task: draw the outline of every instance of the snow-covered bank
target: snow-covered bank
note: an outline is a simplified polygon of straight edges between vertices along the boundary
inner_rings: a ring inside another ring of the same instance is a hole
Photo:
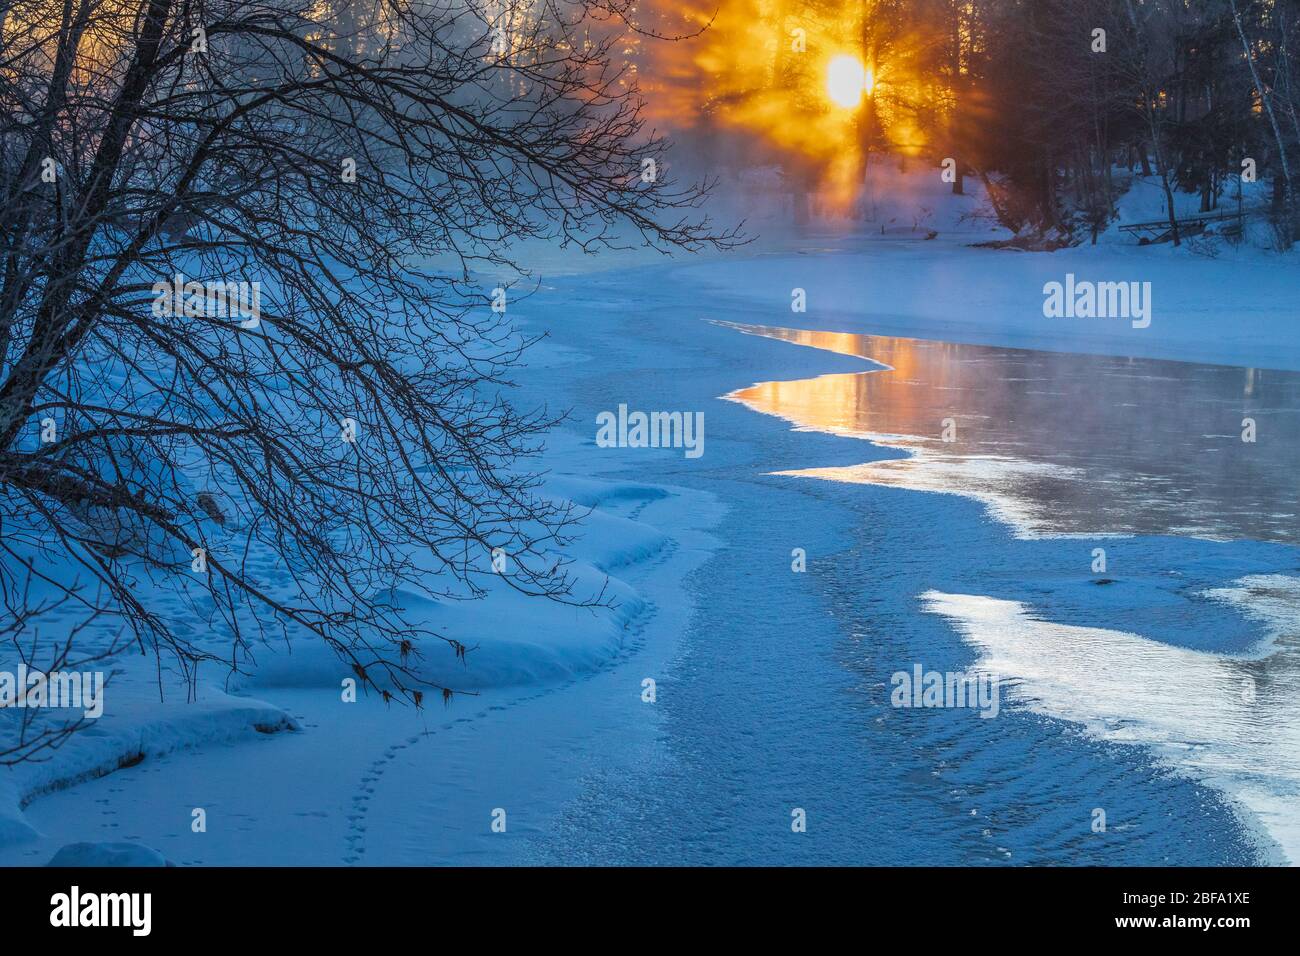
[[[669,279],[744,298],[753,305],[753,323],[758,324],[1059,351],[1170,359],[1270,368],[1300,369],[1300,335],[1296,334],[1295,302],[1300,300],[1300,272],[1293,257],[1279,257],[1250,250],[1210,259],[1168,247],[1106,246],[1070,248],[1051,253],[1024,253],[972,248],[941,237],[931,242],[842,241],[819,256],[774,255],[755,259],[679,266]],[[1043,313],[1045,284],[1065,281],[1067,275],[1092,282],[1151,282],[1151,326],[1136,329],[1127,318],[1046,318]],[[794,289],[806,290],[807,312],[791,312]]]
[[[857,218],[826,221],[800,234],[759,215],[754,228],[784,237],[782,244],[766,239],[740,255],[685,261],[666,270],[665,281],[706,290],[702,308],[707,313],[708,293],[751,303],[753,324],[1072,352],[1173,359],[1270,368],[1300,369],[1300,343],[1292,304],[1300,297],[1299,252],[1270,252],[1267,223],[1251,219],[1244,242],[1194,237],[1177,249],[1170,244],[1142,245],[1121,226],[1164,217],[1164,194],[1157,181],[1116,169],[1117,180],[1131,184],[1117,203],[1118,218],[1092,243],[1046,252],[1022,252],[979,246],[991,239],[1006,239],[1011,234],[996,224],[978,179],[967,179],[967,195],[954,196],[936,168],[914,163],[901,172],[891,159],[878,166],[856,205]],[[1150,283],[1151,325],[1135,329],[1128,318],[1046,318],[1044,286],[1072,276],[1081,283]],[[1196,214],[1200,197],[1179,192],[1175,198],[1179,216]],[[1262,203],[1261,182],[1247,185],[1246,206]],[[792,311],[794,290],[804,290],[807,310]],[[1235,211],[1235,196],[1224,196],[1223,211]]]
[[[182,691],[179,700],[160,701],[152,662],[138,657],[118,663],[105,691],[109,701],[104,714],[46,758],[0,769],[0,847],[29,840],[36,836],[22,809],[38,798],[110,774],[147,759],[154,759],[188,748],[254,739],[259,735],[299,730],[297,721],[280,707],[252,698],[231,696],[212,686],[201,686],[197,700],[186,702]]]
[[[385,706],[375,697],[345,703],[339,687],[349,671],[321,642],[305,638],[283,646],[258,647],[248,672],[228,680],[214,671],[196,684],[197,701],[189,702],[167,668],[160,677],[169,702],[159,703],[159,677],[152,657],[128,657],[107,684],[104,715],[44,761],[0,769],[0,863],[45,863],[65,844],[127,838],[182,864],[391,863],[410,834],[396,833],[376,847],[367,836],[385,822],[366,813],[375,782],[407,748],[419,758],[401,770],[410,786],[441,794],[437,833],[429,834],[410,864],[471,859],[488,813],[499,801],[540,814],[557,800],[539,781],[549,775],[556,794],[573,784],[555,769],[595,745],[589,737],[603,721],[625,725],[609,738],[621,747],[647,730],[641,683],[645,671],[613,678],[610,671],[635,651],[643,668],[660,673],[690,612],[681,580],[707,556],[712,541],[702,530],[716,520],[721,507],[705,494],[667,486],[598,478],[587,465],[591,440],[557,434],[546,456],[550,469],[581,466],[581,474],[549,473],[542,491],[590,511],[566,553],[579,595],[604,593],[601,606],[579,607],[529,598],[488,582],[488,597],[478,602],[405,602],[418,619],[471,648],[462,662],[434,648],[420,665],[425,676],[465,691],[446,706],[432,701],[422,710]],[[531,760],[511,749],[513,741],[540,733],[558,747],[567,738],[573,751],[527,777],[516,776]],[[466,762],[462,751],[486,724],[497,728],[481,756]],[[207,813],[207,832],[191,832],[192,809]],[[573,356],[543,350],[539,360],[571,361]],[[279,730],[297,731],[269,746],[266,734]],[[529,789],[512,800],[503,792],[520,785]],[[602,694],[590,689],[591,679],[603,674]],[[521,813],[514,826],[526,833],[528,816]]]
[[[654,561],[674,540],[662,530],[619,515],[601,506],[615,501],[630,511],[672,495],[667,489],[628,482],[603,482],[555,474],[542,490],[547,496],[587,509],[573,548],[566,552],[575,600],[599,598],[602,606],[590,607],[537,599],[511,588],[496,574],[484,574],[479,585],[487,592],[481,600],[437,601],[404,591],[391,596],[411,617],[468,647],[464,660],[431,648],[417,666],[427,683],[469,691],[536,684],[568,679],[603,667],[620,649],[625,629],[646,611],[643,596],[619,577],[626,567]],[[233,685],[267,695],[276,687],[337,688],[344,671],[332,649],[308,637],[285,647],[270,646],[258,652],[256,669]]]

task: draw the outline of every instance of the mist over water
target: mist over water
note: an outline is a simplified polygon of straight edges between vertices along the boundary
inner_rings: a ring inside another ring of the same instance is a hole
[[[1300,373],[1159,360],[1049,352],[889,337],[736,325],[740,331],[868,359],[880,368],[795,381],[762,383],[727,396],[754,409],[815,430],[860,436],[908,452],[908,457],[847,467],[803,469],[786,474],[962,494],[980,499],[1022,535],[1167,534],[1222,539],[1250,539],[1300,544]],[[1243,441],[1243,418],[1255,422],[1255,441]]]

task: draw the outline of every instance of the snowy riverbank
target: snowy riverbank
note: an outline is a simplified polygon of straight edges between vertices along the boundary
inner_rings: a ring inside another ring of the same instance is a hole
[[[474,651],[466,665],[445,660],[436,675],[476,693],[417,712],[339,699],[340,666],[309,645],[263,652],[249,681],[159,708],[148,701],[149,661],[127,684],[140,691],[129,711],[112,694],[96,734],[38,767],[3,771],[7,797],[0,863],[42,863],[75,840],[143,842],[177,863],[712,862],[1253,862],[1277,856],[1256,844],[1241,808],[1144,750],[1076,737],[1070,713],[1021,707],[969,726],[956,714],[903,715],[888,708],[887,674],[907,665],[963,667],[976,656],[941,615],[924,614],[923,594],[973,595],[1055,609],[1065,624],[1116,628],[1121,612],[1165,619],[1146,577],[1122,572],[1138,591],[1127,606],[1098,607],[1042,582],[1078,578],[1076,544],[1019,541],[972,500],[771,474],[897,455],[862,442],[803,431],[720,398],[753,382],[862,371],[861,359],[749,336],[710,320],[844,330],[897,331],[1029,347],[1197,357],[1215,341],[1211,290],[1234,310],[1225,360],[1289,365],[1282,277],[1222,290],[1223,274],[1186,254],[1097,250],[1035,255],[941,246],[933,242],[818,240],[819,251],[630,269],[552,281],[518,309],[530,328],[555,332],[523,376],[524,395],[575,410],[547,453],[549,492],[596,510],[570,554],[583,582],[611,582],[617,608],[576,611],[495,595],[483,604],[424,609]],[[1155,319],[1142,340],[1082,319],[1069,327],[1041,316],[1041,277],[1102,267],[1113,256],[1157,271]],[[677,449],[596,448],[596,415],[619,406],[706,413],[707,453],[692,460]],[[1181,540],[1128,539],[1128,567],[1186,563]],[[1211,578],[1224,588],[1242,573],[1276,570],[1280,545]],[[1116,823],[1108,840],[1089,840],[1089,813],[1103,799]],[[1261,630],[1231,611],[1200,612],[1202,630],[1233,620],[1242,640]],[[808,808],[813,824],[803,842],[790,842],[789,808]],[[809,312],[790,313],[791,288],[808,290]],[[809,573],[791,574],[792,549],[807,552]],[[193,809],[206,809],[207,832],[191,831]],[[493,810],[507,811],[507,833],[492,832]],[[658,688],[655,702],[644,699],[647,678]]]

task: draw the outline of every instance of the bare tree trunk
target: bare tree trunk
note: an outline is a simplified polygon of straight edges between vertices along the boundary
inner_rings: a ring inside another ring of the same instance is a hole
[[[1152,77],[1146,50],[1143,44],[1145,39],[1142,25],[1138,18],[1133,0],[1127,0],[1126,5],[1138,48],[1137,66],[1142,98],[1141,113],[1146,124],[1151,148],[1166,201],[1170,234],[1174,245],[1179,246],[1181,242],[1176,215],[1175,200],[1169,178],[1169,172],[1162,146],[1161,126],[1155,100],[1158,92]]]
[[[1156,162],[1156,166],[1166,200],[1168,219],[1172,241],[1175,247],[1181,245],[1181,239],[1176,214],[1175,197],[1171,186],[1167,167],[1165,163],[1162,150],[1158,142],[1159,131],[1154,119],[1151,124],[1153,143],[1153,151]]]
[[[1236,0],[1228,0],[1237,32],[1242,44],[1244,56],[1248,64],[1255,87],[1261,99],[1272,130],[1278,153],[1284,187],[1283,195],[1284,245],[1288,248],[1294,240],[1293,232],[1295,224],[1294,209],[1294,191],[1286,148],[1272,104],[1272,93],[1264,88],[1249,41],[1245,34]]]

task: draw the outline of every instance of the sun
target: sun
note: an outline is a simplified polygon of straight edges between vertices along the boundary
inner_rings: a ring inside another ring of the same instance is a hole
[[[830,60],[827,71],[827,92],[831,100],[837,105],[844,108],[856,108],[860,103],[863,93],[870,91],[872,84],[872,76],[859,59],[851,55],[841,53]]]

